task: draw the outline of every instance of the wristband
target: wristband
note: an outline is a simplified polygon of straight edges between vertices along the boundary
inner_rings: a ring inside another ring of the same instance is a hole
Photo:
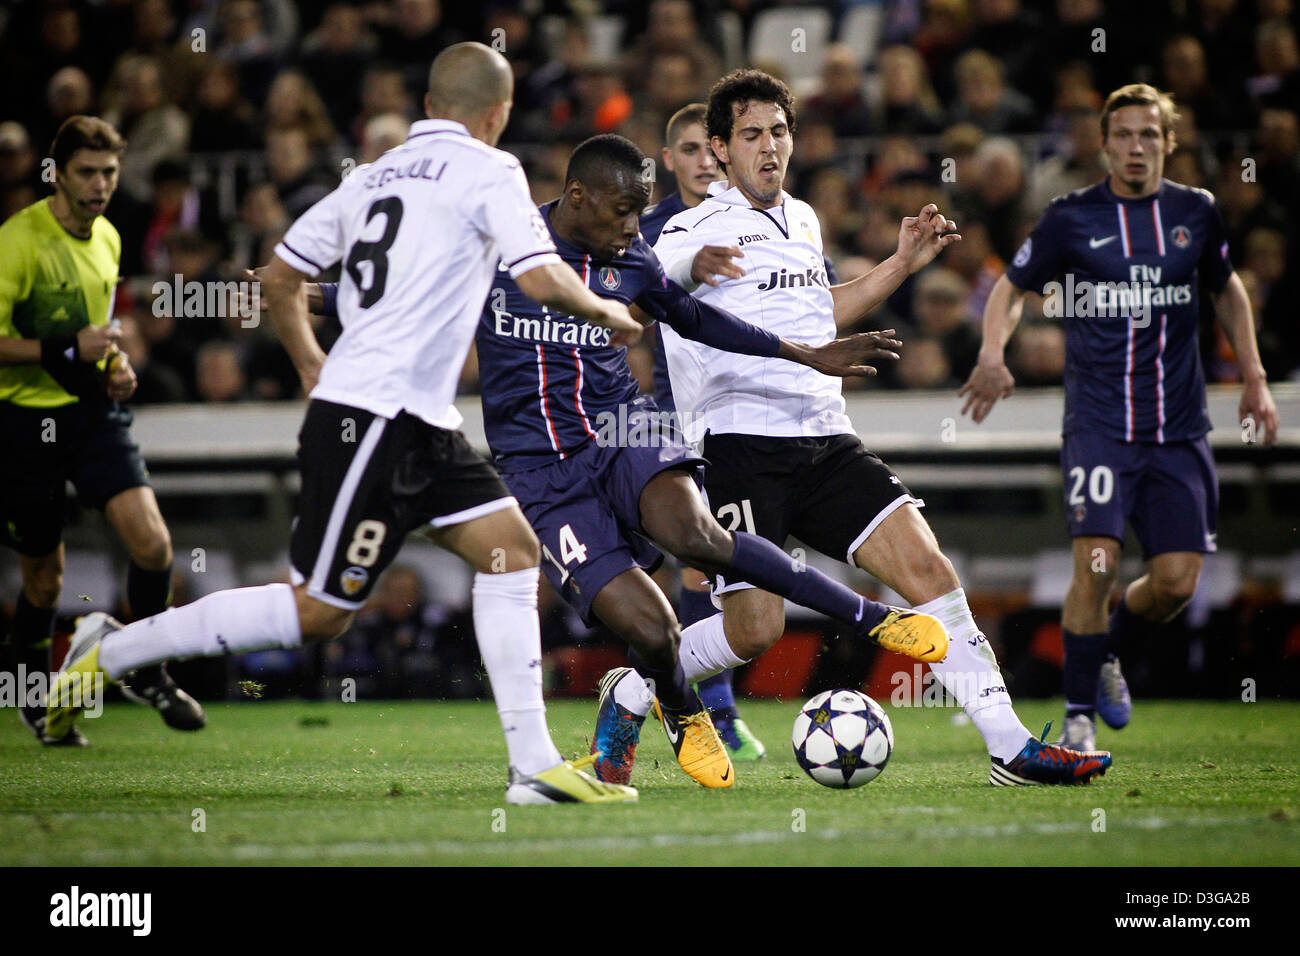
[[[78,337],[74,334],[49,337],[41,340],[41,366],[47,370],[54,370],[67,367],[76,363],[79,357]]]

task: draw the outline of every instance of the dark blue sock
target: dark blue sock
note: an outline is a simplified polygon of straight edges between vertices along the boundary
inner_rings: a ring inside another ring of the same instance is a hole
[[[1067,716],[1082,713],[1093,715],[1099,680],[1099,671],[1107,656],[1108,633],[1077,634],[1065,629],[1063,633],[1065,653],[1064,680]]]
[[[675,658],[673,668],[659,668],[651,666],[634,650],[629,648],[629,661],[635,670],[645,679],[653,682],[653,692],[665,709],[677,712],[693,713],[698,711],[701,705],[699,699],[686,681],[680,662]]]
[[[735,548],[731,564],[727,569],[727,577],[747,582],[763,590],[785,597],[802,606],[845,622],[861,622],[868,630],[880,622],[889,612],[886,606],[867,599],[811,567],[795,565],[791,557],[774,544],[758,536],[741,532],[734,532]]]
[[[1108,652],[1119,656],[1144,629],[1154,626],[1130,609],[1122,596],[1120,601],[1110,616],[1108,626]]]
[[[700,700],[715,714],[734,719],[736,715],[733,688],[733,670],[728,669],[699,682],[698,686]]]

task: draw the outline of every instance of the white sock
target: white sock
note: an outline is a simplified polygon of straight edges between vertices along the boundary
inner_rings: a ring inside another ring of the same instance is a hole
[[[140,667],[172,660],[233,654],[276,648],[293,649],[302,643],[294,591],[287,583],[216,592],[182,607],[174,608],[126,626],[108,636],[101,644],[100,666],[113,679]]]
[[[737,667],[747,662],[736,656],[726,637],[724,626],[724,616],[721,612],[682,629],[678,655],[688,683],[692,683],[715,675],[727,669]]]
[[[634,670],[630,670],[614,687],[614,701],[625,709],[639,716],[644,717],[648,714],[654,698],[642,676]]]
[[[950,635],[949,651],[943,662],[929,666],[947,690],[962,706],[984,738],[990,755],[1006,761],[1015,757],[1032,736],[1016,716],[993,650],[974,621],[963,590],[959,588],[929,602],[916,606],[915,610],[935,616],[943,625]]]
[[[540,627],[537,613],[538,567],[513,572],[496,574],[476,573],[473,586],[473,617],[478,645],[490,682],[505,735],[510,764],[523,774],[530,775],[558,765],[563,759],[553,742],[546,722],[542,686]]]

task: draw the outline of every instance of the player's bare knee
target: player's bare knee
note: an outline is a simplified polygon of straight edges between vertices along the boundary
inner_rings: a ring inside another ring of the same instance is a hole
[[[298,597],[298,612],[301,635],[304,642],[318,642],[331,640],[344,632],[350,624],[355,612],[348,609],[335,607],[301,593]]]
[[[131,560],[140,567],[152,571],[166,570],[171,566],[173,559],[171,539],[164,525],[157,529],[150,529],[149,533],[137,540],[131,550]]]
[[[764,652],[777,642],[784,632],[784,610],[782,606],[769,607],[764,604],[744,604],[727,609],[724,619],[724,627],[728,642],[738,657],[749,660]]]
[[[1151,582],[1159,615],[1162,618],[1177,614],[1191,599],[1195,592],[1199,575],[1192,573],[1165,577],[1153,577]]]

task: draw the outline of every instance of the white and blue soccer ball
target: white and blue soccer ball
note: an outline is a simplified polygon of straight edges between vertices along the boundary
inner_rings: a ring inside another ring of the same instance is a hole
[[[876,778],[884,769],[893,750],[894,738],[889,718],[877,702],[864,694],[851,690],[835,690],[821,693],[806,702],[794,722],[792,741],[796,761],[813,780],[827,787],[845,789],[861,786]]]

